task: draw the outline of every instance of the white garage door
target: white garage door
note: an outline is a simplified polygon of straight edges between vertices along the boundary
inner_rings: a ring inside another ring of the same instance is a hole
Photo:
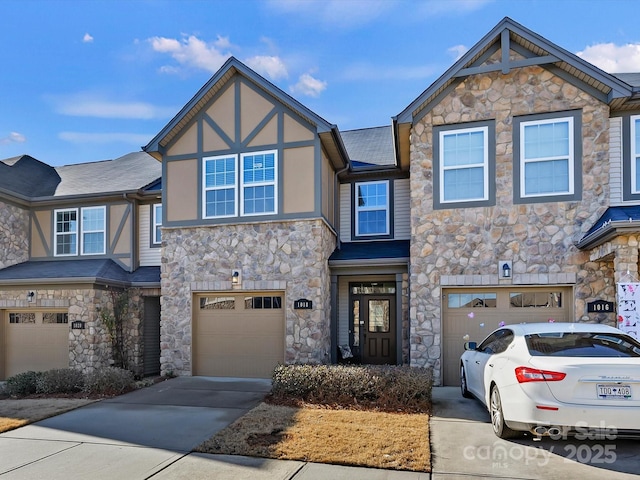
[[[508,324],[543,322],[562,322],[571,321],[573,300],[572,289],[564,287],[523,288],[515,287],[499,289],[495,288],[471,289],[447,289],[443,291],[443,345],[442,372],[444,385],[459,385],[459,371],[460,359],[467,334],[470,341],[480,342],[490,333],[499,327],[501,322]]]
[[[284,361],[284,294],[280,292],[238,293],[206,294],[196,296],[194,304],[193,339],[193,375],[256,378],[271,378],[275,366]]]
[[[61,312],[19,312],[9,311],[4,315],[5,349],[5,378],[27,371],[43,371],[53,369],[69,367],[69,335],[68,314]]]

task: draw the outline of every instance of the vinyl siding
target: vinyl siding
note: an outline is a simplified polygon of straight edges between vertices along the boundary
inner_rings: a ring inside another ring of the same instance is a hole
[[[610,203],[617,206],[623,202],[622,186],[623,182],[622,175],[622,166],[623,162],[622,155],[622,117],[614,117],[609,119],[610,123],[610,146],[609,151],[610,173]]]
[[[410,183],[409,179],[399,179],[394,182],[394,231],[394,239],[399,240],[406,240],[410,239]]]
[[[140,261],[140,266],[160,266],[161,262],[161,248],[158,247],[154,248],[150,248],[151,240],[151,205],[141,205],[139,208],[139,235],[138,242]]]
[[[351,242],[351,185],[347,183],[345,184],[341,184],[339,188],[340,200],[340,236],[342,242]]]

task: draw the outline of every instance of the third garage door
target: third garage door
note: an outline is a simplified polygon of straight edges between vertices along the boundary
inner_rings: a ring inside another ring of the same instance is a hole
[[[284,294],[280,292],[236,293],[203,293],[196,296],[194,304],[193,335],[193,375],[257,378],[270,378],[275,366],[284,361]]]
[[[571,287],[550,287],[532,288],[508,287],[510,288],[448,289],[443,291],[443,348],[442,369],[444,385],[459,385],[459,364],[466,336],[472,341],[479,343],[490,333],[499,327],[501,321],[506,324],[542,322],[566,322],[572,319],[573,296]]]

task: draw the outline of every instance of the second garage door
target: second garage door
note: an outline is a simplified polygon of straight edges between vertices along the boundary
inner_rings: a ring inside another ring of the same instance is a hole
[[[256,378],[270,378],[276,365],[284,362],[284,293],[265,292],[238,294],[234,293],[203,294],[196,296],[194,304],[193,333],[193,375]]]
[[[573,318],[572,311],[573,297],[571,288],[560,287],[527,288],[511,287],[510,288],[456,289],[448,289],[443,291],[443,346],[442,369],[444,385],[459,385],[459,366],[465,338],[480,343],[487,335],[500,326],[500,321],[506,324],[542,322],[566,322]]]

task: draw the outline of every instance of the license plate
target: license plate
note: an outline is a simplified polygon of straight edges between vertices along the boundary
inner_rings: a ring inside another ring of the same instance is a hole
[[[632,395],[631,389],[631,385],[607,384],[598,384],[597,389],[598,397],[602,399],[630,399]]]

